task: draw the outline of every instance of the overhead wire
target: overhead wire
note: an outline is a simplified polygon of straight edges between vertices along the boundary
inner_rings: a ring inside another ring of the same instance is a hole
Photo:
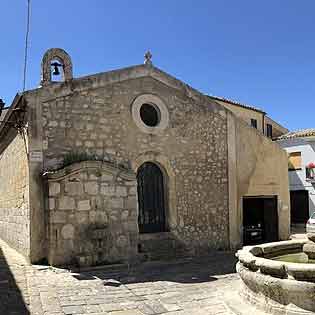
[[[27,0],[27,17],[26,26],[25,43],[24,60],[23,79],[23,92],[25,92],[26,86],[27,67],[28,57],[29,36],[30,30],[30,24],[31,4],[31,0]],[[27,127],[23,126],[19,131],[20,134],[23,139],[24,144],[25,152],[27,156],[27,159],[29,159],[28,149],[27,140]]]
[[[27,0],[27,17],[26,28],[25,43],[24,60],[23,79],[23,92],[25,91],[26,87],[26,80],[27,70],[28,52],[29,41],[30,23],[30,19],[31,5],[31,1],[29,0]]]

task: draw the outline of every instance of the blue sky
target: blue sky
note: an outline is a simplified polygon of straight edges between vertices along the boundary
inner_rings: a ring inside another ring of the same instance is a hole
[[[315,93],[315,0],[266,0],[262,1],[244,0],[146,0],[65,0],[44,1],[40,0],[31,0],[32,7],[27,82],[27,89],[38,87],[40,79],[40,64],[42,56],[47,49],[53,47],[63,48],[71,55],[74,66],[74,75],[79,76],[100,72],[142,63],[144,53],[149,48],[152,52],[154,65],[182,80],[204,93],[226,97],[264,109],[270,116],[291,130],[315,127],[314,105]],[[1,62],[0,97],[9,105],[16,93],[22,89],[22,79],[27,1],[0,0],[1,22],[0,35],[1,43],[0,58]]]

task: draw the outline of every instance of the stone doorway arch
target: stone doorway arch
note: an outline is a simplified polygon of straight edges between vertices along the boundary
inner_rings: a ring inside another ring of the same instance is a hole
[[[145,162],[138,168],[137,175],[138,208],[138,217],[139,233],[154,233],[165,232],[167,229],[166,214],[167,198],[166,194],[167,190],[165,177],[162,171],[158,165],[152,162]]]
[[[166,214],[166,230],[171,231],[176,229],[178,225],[177,211],[176,200],[176,188],[175,173],[168,158],[160,153],[149,151],[140,155],[134,160],[132,162],[132,168],[137,175],[139,167],[146,162],[151,162],[157,165],[160,169],[163,174],[164,181],[165,204]]]

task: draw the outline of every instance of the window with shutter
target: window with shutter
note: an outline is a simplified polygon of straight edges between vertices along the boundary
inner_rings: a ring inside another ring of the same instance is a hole
[[[289,157],[288,166],[289,170],[301,170],[301,152],[291,152],[290,154],[289,152]]]
[[[251,119],[251,125],[252,127],[257,129],[257,120],[255,119]]]
[[[267,124],[267,137],[272,138],[272,125],[271,124]]]

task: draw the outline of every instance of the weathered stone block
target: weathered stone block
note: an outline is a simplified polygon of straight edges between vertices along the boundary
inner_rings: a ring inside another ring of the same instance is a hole
[[[125,185],[126,184],[128,186],[135,186],[136,188],[137,184],[137,181],[126,181]]]
[[[78,202],[78,210],[83,211],[90,210],[91,208],[90,200],[81,200],[79,201]]]
[[[315,242],[315,233],[307,233],[307,237],[310,241]]]
[[[88,148],[93,148],[94,146],[94,142],[90,141],[85,141],[85,146]]]
[[[89,176],[89,180],[95,181],[99,178],[94,174],[90,174]]]
[[[74,210],[75,208],[75,199],[67,196],[64,196],[59,199],[59,209],[62,210]]]
[[[55,208],[55,199],[53,198],[49,198],[49,210],[54,210]]]
[[[102,184],[100,191],[100,193],[106,196],[114,196],[116,194],[115,189],[115,187],[113,186],[103,186]]]
[[[61,234],[64,240],[65,239],[74,239],[74,232],[75,230],[73,225],[71,224],[67,224],[63,226],[61,230]]]
[[[86,224],[88,222],[89,218],[89,212],[85,211],[81,211],[83,212],[77,212],[76,215],[76,220],[79,225],[82,224]]]
[[[49,195],[51,196],[55,196],[59,194],[60,192],[60,184],[56,182],[50,182],[49,185]]]
[[[101,176],[101,180],[104,181],[108,182],[106,181],[112,181],[113,179],[113,175],[109,174],[104,174]]]
[[[81,182],[69,182],[65,184],[65,191],[68,195],[75,196],[79,196],[83,194],[83,186]]]
[[[128,210],[124,210],[121,214],[121,218],[122,220],[126,220],[127,219],[129,215],[129,211]]]
[[[102,228],[104,229],[94,229],[92,232],[92,239],[102,239],[106,238],[106,237],[108,234],[108,229],[106,228]]]
[[[303,252],[307,255],[309,259],[315,259],[315,243],[310,241],[308,242],[307,243],[303,245]]]
[[[49,121],[48,126],[51,127],[57,127],[58,126],[58,122],[56,121]]]
[[[116,189],[116,196],[120,196],[124,197],[127,196],[127,188],[122,186],[117,186]]]
[[[127,197],[129,198],[125,198],[124,207],[124,208],[129,209],[136,209],[137,207],[137,198],[135,197]]]
[[[86,172],[82,172],[80,175],[81,180],[87,180],[88,178],[88,174]]]
[[[96,195],[98,192],[98,183],[96,182],[88,182],[84,184],[85,192],[88,194],[92,195]]]
[[[127,236],[121,235],[117,238],[116,243],[118,247],[126,247],[128,244],[128,239],[125,237]]]
[[[124,204],[123,198],[112,198],[110,201],[110,207],[114,209],[122,209]]]
[[[89,219],[91,223],[98,223],[98,224],[102,223],[106,223],[108,222],[108,218],[106,213],[103,211],[90,211],[89,214]]]
[[[128,193],[130,195],[136,195],[137,193],[137,187],[130,187]]]
[[[67,221],[67,214],[65,212],[59,211],[51,211],[50,214],[50,222],[55,224],[62,223],[66,223]]]
[[[110,220],[113,221],[117,221],[118,219],[117,215],[115,214],[110,214]]]

